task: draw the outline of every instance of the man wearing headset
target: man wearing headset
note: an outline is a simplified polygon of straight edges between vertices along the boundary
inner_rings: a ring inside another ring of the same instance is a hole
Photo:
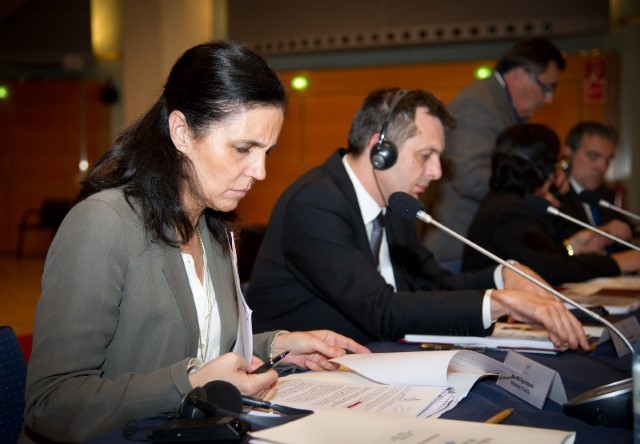
[[[615,155],[619,132],[612,126],[594,121],[581,121],[571,128],[566,138],[563,150],[563,156],[567,163],[567,175],[570,186],[565,194],[558,193],[559,210],[575,218],[598,228],[616,237],[629,241],[633,240],[633,224],[623,216],[609,209],[583,203],[579,195],[586,189],[599,198],[613,203],[614,193],[606,184],[605,175]],[[603,236],[596,234],[562,218],[553,218],[556,238],[575,254],[594,252],[608,252],[624,250],[622,246]]]
[[[339,149],[322,164],[306,173],[289,187],[277,201],[249,283],[248,302],[254,311],[254,330],[330,328],[363,343],[379,340],[397,340],[405,334],[483,335],[491,332],[493,321],[504,315],[545,327],[556,344],[567,343],[571,348],[588,347],[581,325],[559,301],[512,271],[498,267],[470,274],[453,275],[439,266],[430,252],[421,245],[413,223],[386,209],[387,198],[395,191],[404,191],[416,197],[441,176],[440,156],[444,147],[444,129],[454,127],[454,120],[441,102],[427,91],[392,89],[374,90],[365,100],[353,119],[347,150]],[[372,240],[379,237],[374,226],[380,218],[384,223],[379,250]]]

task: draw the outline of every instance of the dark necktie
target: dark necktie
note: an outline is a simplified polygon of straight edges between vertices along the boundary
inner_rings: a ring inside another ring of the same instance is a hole
[[[602,224],[602,220],[599,207],[598,204],[590,204],[591,212],[593,220],[595,226],[601,226]]]
[[[379,264],[379,254],[383,235],[384,231],[384,217],[381,211],[378,216],[372,221],[372,228],[370,240],[370,245],[374,260],[375,265],[378,266]]]

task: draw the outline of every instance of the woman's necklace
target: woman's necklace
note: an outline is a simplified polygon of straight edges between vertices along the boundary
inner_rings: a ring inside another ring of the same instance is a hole
[[[196,227],[196,231],[198,236],[203,260],[203,286],[207,303],[207,310],[205,318],[206,323],[205,334],[205,338],[203,343],[203,332],[200,332],[199,341],[199,346],[201,358],[202,361],[206,361],[208,350],[211,324],[212,310],[212,299],[210,293],[210,282],[205,249],[201,234],[199,227]]]

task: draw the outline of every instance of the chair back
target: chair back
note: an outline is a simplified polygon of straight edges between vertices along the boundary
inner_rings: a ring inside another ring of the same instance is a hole
[[[27,367],[19,342],[13,329],[9,326],[0,326],[0,442],[17,442],[23,422],[23,417],[25,406],[25,388]]]
[[[257,254],[263,239],[266,233],[267,225],[253,225],[244,227],[240,230],[238,250],[238,267],[240,282],[246,284],[249,280]]]
[[[55,228],[57,229],[61,224],[63,220],[70,208],[70,202],[67,200],[44,200],[41,210],[41,217],[40,224],[44,227]]]

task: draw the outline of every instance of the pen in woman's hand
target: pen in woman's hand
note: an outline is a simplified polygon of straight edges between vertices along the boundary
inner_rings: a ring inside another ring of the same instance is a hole
[[[274,368],[277,363],[289,354],[290,351],[286,351],[272,358],[271,359],[260,366],[252,372],[249,374],[257,374],[266,372]]]

